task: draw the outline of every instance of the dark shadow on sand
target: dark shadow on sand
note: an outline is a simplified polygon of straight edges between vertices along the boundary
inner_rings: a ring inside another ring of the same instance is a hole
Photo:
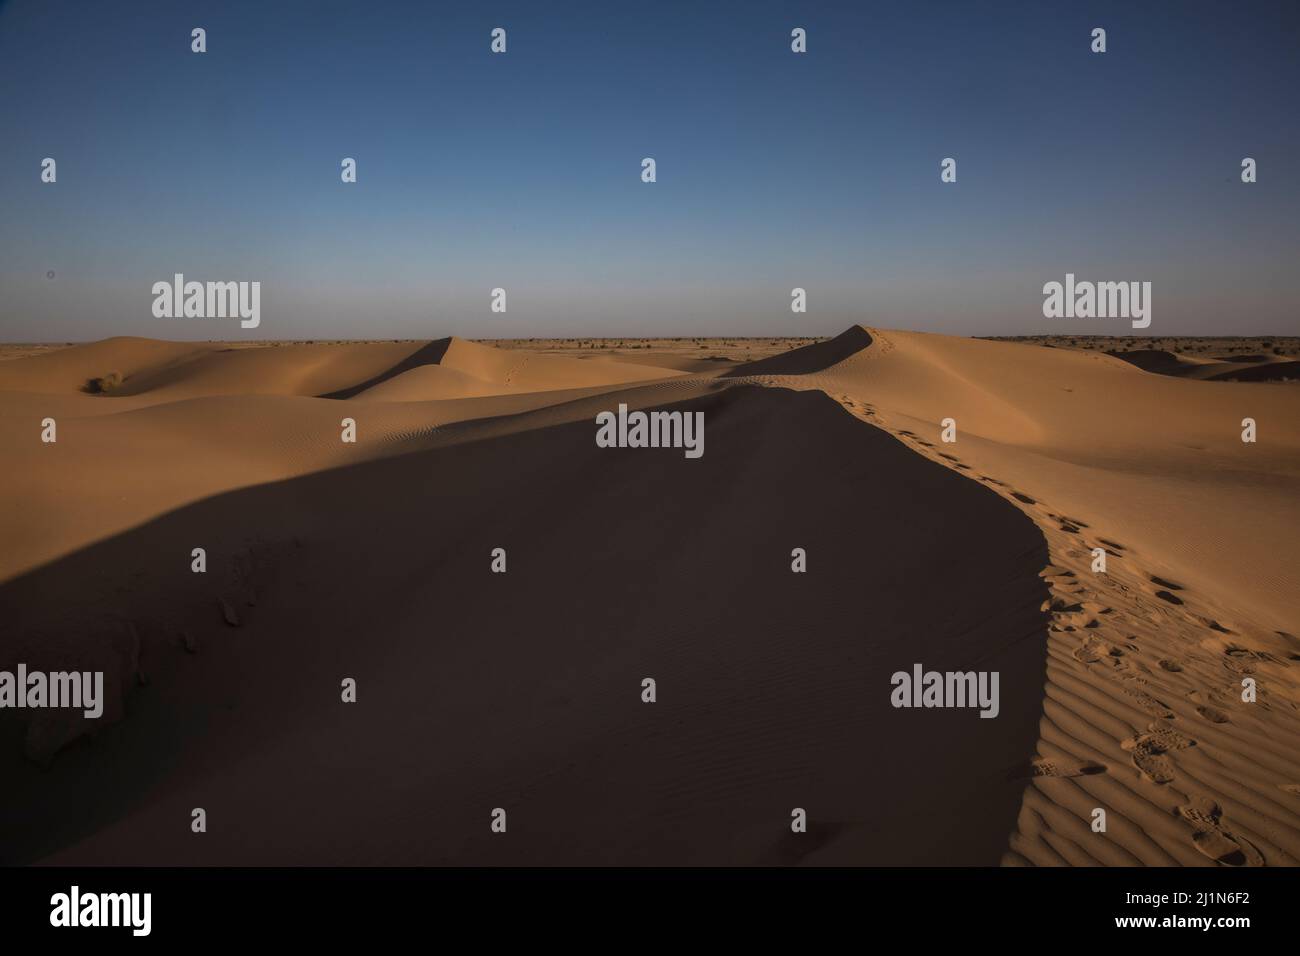
[[[855,325],[832,339],[795,349],[788,352],[738,366],[727,373],[728,377],[755,375],[799,375],[810,374],[824,370],[846,359],[871,345],[874,339],[865,328]]]
[[[450,336],[427,343],[401,362],[361,383],[315,397],[330,399],[350,399],[364,391],[417,367],[440,364],[451,342]]]
[[[150,682],[131,693],[127,718],[64,750],[44,772],[21,757],[13,716],[1,717],[0,861],[93,864],[997,864],[1016,819],[1024,783],[1006,775],[1034,755],[1045,675],[1045,541],[1029,519],[994,493],[920,457],[818,393],[739,387],[673,407],[706,413],[706,453],[695,461],[672,449],[597,449],[592,424],[581,422],[384,459],[204,499],[0,586],[0,667],[13,667],[14,634],[55,633],[89,642],[103,620],[132,621],[145,643],[140,663]],[[917,663],[938,670],[999,670],[1001,715],[982,720],[974,709],[893,709],[890,676]],[[810,834],[790,833],[792,808],[808,810]],[[190,550],[208,548],[208,573],[190,573]],[[509,811],[506,837],[488,829],[494,807]],[[190,832],[192,808],[207,810],[208,833]],[[490,572],[492,549],[507,549],[508,573]],[[794,547],[807,549],[808,573],[791,573]],[[341,681],[357,680],[357,703],[340,702]],[[228,626],[216,601],[225,595],[241,624]],[[645,677],[657,681],[657,703],[641,702]],[[199,649],[183,650],[182,629]]]

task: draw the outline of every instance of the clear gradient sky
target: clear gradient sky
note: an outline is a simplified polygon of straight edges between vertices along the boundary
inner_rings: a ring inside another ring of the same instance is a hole
[[[834,334],[854,322],[971,335],[1081,332],[1130,334],[1125,321],[1044,319],[1041,286],[1072,271],[1082,279],[1152,281],[1153,322],[1146,334],[1300,334],[1300,2],[732,2],[410,2],[303,0],[12,0],[0,3],[0,340],[86,340],[126,334],[175,339]],[[189,279],[262,281],[262,327],[244,332],[235,320],[154,319],[150,286],[179,272]],[[791,287],[808,289],[809,313],[790,313]],[[489,290],[507,288],[508,313],[489,312]],[[1258,160],[1259,182],[1240,183],[1242,157]],[[358,159],[358,183],[340,182],[341,158]],[[808,30],[808,54],[790,52],[790,30]],[[1108,53],[1090,53],[1090,30],[1108,30]],[[957,158],[958,182],[941,184],[939,162]],[[489,32],[508,30],[508,53],[492,55]],[[208,53],[190,52],[192,27],[207,29]],[[58,183],[40,183],[40,161],[57,159]],[[644,156],[657,159],[658,183],[639,181]]]

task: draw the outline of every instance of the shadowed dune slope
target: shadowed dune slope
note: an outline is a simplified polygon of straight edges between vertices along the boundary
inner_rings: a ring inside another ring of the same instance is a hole
[[[677,450],[597,449],[589,420],[385,458],[215,496],[169,513],[0,586],[5,633],[0,665],[111,662],[127,717],[68,747],[43,772],[22,758],[22,727],[3,719],[0,857],[7,862],[206,864],[211,863],[671,863],[996,864],[1018,809],[1039,716],[1043,674],[1045,540],[1030,520],[995,494],[914,454],[889,435],[855,421],[822,394],[736,387],[675,407],[706,412],[707,454],[689,461]],[[892,709],[890,675],[917,663],[939,670],[999,670],[1001,715],[989,721],[972,709]],[[508,810],[509,837],[494,838],[487,825],[493,807]],[[206,809],[210,833],[198,839],[189,830],[191,807]],[[795,837],[788,825],[793,807],[808,809],[810,832]],[[190,573],[190,548],[207,547],[209,572]],[[809,573],[790,572],[793,547],[807,549]],[[357,679],[358,703],[340,703],[340,681]],[[507,573],[490,572],[490,552],[507,549]],[[645,677],[657,680],[657,703],[640,701]],[[134,687],[137,665],[150,683]]]
[[[1047,539],[1052,564],[1042,572],[1051,593],[1047,677],[1034,773],[1004,863],[1046,865],[1296,865],[1300,860],[1300,645],[1297,635],[1300,583],[1300,390],[1286,385],[1202,381],[1149,374],[1099,353],[872,329],[873,345],[820,373],[770,377],[770,383],[829,393],[853,416],[889,431],[915,453],[985,486],[1032,519]],[[1092,811],[1100,806],[1109,816],[1104,839],[1091,830]],[[1257,424],[1257,442],[1241,441],[1245,417]]]
[[[1300,362],[1267,355],[1233,356],[1222,358],[1203,356],[1191,357],[1157,349],[1128,350],[1105,353],[1145,371],[1165,375],[1215,381],[1263,382],[1267,381],[1300,380]]]
[[[740,365],[725,374],[732,377],[766,375],[801,375],[819,372],[847,359],[871,346],[873,337],[863,326],[853,326],[831,340],[804,346],[776,356]]]
[[[870,403],[889,422],[939,446],[943,419],[955,421],[956,444],[938,449],[960,458],[973,471],[1016,484],[1017,490],[1091,523],[1097,533],[1150,552],[1159,572],[1221,594],[1232,616],[1256,615],[1274,628],[1294,632],[1296,608],[1300,607],[1300,548],[1290,530],[1300,524],[1300,390],[1261,383],[1206,382],[1147,374],[1105,354],[875,329],[873,345],[820,374],[778,380],[796,387],[815,387]],[[1255,419],[1260,437],[1254,445],[1241,442],[1242,420]]]
[[[1161,374],[1174,375],[1188,375],[1207,364],[1205,359],[1194,359],[1182,357],[1174,353],[1157,349],[1141,349],[1124,351],[1110,351],[1105,353],[1145,371]]]
[[[1257,363],[1224,363],[1229,366],[1209,376],[1209,381],[1268,382],[1283,381],[1300,382],[1300,361],[1291,360]]]
[[[452,338],[448,337],[433,341],[418,348],[399,363],[360,383],[320,396],[324,398],[342,399],[351,398],[364,391],[377,387],[410,371],[426,366],[435,366],[443,360],[452,342]]]

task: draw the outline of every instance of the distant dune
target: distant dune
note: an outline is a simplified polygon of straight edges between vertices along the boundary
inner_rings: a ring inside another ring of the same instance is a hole
[[[1288,358],[1235,356],[1230,370],[1160,349],[1119,354],[853,327],[834,339],[768,355],[682,344],[670,352],[502,348],[461,340],[240,347],[118,338],[0,362],[0,446],[6,450],[0,511],[0,667],[97,668],[109,674],[110,706],[102,723],[0,711],[0,861],[113,864],[720,864],[1295,865],[1300,859],[1300,389],[1277,381]],[[707,451],[693,462],[674,449],[597,448],[594,416],[618,406],[704,412]],[[919,663],[942,670],[999,671],[1001,713],[890,707],[891,674]],[[488,831],[493,807],[509,811],[508,837]],[[207,809],[209,834],[189,833],[191,808]],[[807,809],[808,833],[790,833],[791,808]],[[342,678],[357,679],[358,703],[339,701]],[[192,548],[206,548],[208,571],[191,573]],[[792,548],[807,550],[807,573],[791,573]],[[657,680],[658,701],[641,702],[643,678]],[[41,442],[43,419],[57,420],[57,443]],[[505,575],[489,568],[496,547],[509,554]],[[1256,421],[1258,441],[1242,443],[1242,419]],[[340,441],[343,419],[355,421],[357,442]],[[1108,814],[1105,834],[1090,829],[1096,808]]]
[[[1112,352],[1108,353],[1141,369],[1155,373],[1215,381],[1265,381],[1300,380],[1300,361],[1261,354],[1254,355],[1232,356],[1230,360],[1222,358],[1183,356],[1162,350],[1150,349]]]

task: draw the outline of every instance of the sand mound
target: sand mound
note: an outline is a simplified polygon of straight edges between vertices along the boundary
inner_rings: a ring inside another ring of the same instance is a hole
[[[520,350],[505,350],[454,338],[442,365],[479,379],[523,391],[560,389],[619,384],[661,379],[681,374],[674,370],[603,359],[574,359],[553,355],[540,355]]]
[[[1111,351],[1107,354],[1143,370],[1152,373],[1212,381],[1262,382],[1300,379],[1300,362],[1263,354],[1249,355],[1232,355],[1228,357],[1191,357],[1160,350]]]
[[[1187,374],[1203,365],[1204,361],[1186,359],[1167,351],[1155,349],[1143,349],[1126,351],[1110,351],[1106,354],[1146,371],[1162,374],[1178,375]]]
[[[1300,518],[1300,395],[1294,389],[1134,374],[1130,366],[1100,354],[874,330],[874,346],[821,374],[780,380],[786,385],[826,390],[857,417],[891,431],[916,452],[987,486],[1029,515],[1047,538],[1052,564],[1042,572],[1052,591],[1048,674],[1038,755],[1044,766],[1106,767],[1105,773],[1034,772],[1006,863],[1195,865],[1210,857],[1227,865],[1300,862],[1300,807],[1286,795],[1300,773],[1300,683],[1294,669],[1300,653],[1292,622],[1300,599],[1300,550],[1289,531]],[[1247,415],[1269,429],[1268,442],[1242,443],[1240,422]],[[1270,691],[1269,703],[1244,703],[1242,680],[1248,676]],[[1099,840],[1088,824],[1096,807],[1110,813],[1109,837]],[[1181,811],[1189,803],[1214,806],[1215,814],[1192,818]],[[942,441],[943,419],[955,422],[956,442]],[[1093,569],[1097,547],[1108,556],[1104,574]]]
[[[1209,380],[1216,381],[1260,382],[1291,380],[1300,382],[1300,361],[1267,361],[1260,364],[1240,364],[1208,376]]]
[[[453,341],[448,337],[419,346],[401,361],[365,380],[321,396],[322,398],[343,399],[352,398],[364,392],[386,386],[394,380],[415,371],[440,365]],[[395,389],[399,393],[409,390],[409,387]]]
[[[44,355],[0,364],[0,390],[38,393],[83,392],[89,380],[116,371],[122,384],[96,399],[131,406],[217,395],[314,395],[339,389],[381,374],[421,347],[405,343],[364,343],[229,347],[220,345],[171,343],[142,339],[123,338],[82,346],[74,346]]]
[[[72,346],[47,353],[0,364],[0,391],[16,391],[36,393],[83,392],[89,381],[116,372],[126,380],[146,371],[199,358],[213,352],[218,347],[205,344],[177,343],[130,337],[117,337],[89,344]]]
[[[366,401],[406,402],[474,398],[504,394],[519,391],[516,387],[502,383],[486,381],[451,367],[439,365],[427,365],[408,370],[358,392],[358,400]]]
[[[46,394],[99,392],[91,383],[113,374],[113,385],[95,398],[122,402],[132,407],[208,396],[289,395],[349,399],[383,388],[367,397],[385,401],[411,401],[623,384],[678,376],[681,371],[603,359],[584,360],[496,348],[451,337],[423,343],[387,343],[383,342],[237,346],[172,343],[136,338],[117,338],[0,364],[0,391]],[[448,370],[451,375],[423,372],[396,386],[388,384],[406,373],[432,367]]]
[[[497,348],[454,338],[432,343],[376,378],[322,397],[333,398],[360,398],[371,401],[428,401],[504,395],[524,392],[578,389],[662,379],[680,374],[674,370],[599,359],[583,360]]]

